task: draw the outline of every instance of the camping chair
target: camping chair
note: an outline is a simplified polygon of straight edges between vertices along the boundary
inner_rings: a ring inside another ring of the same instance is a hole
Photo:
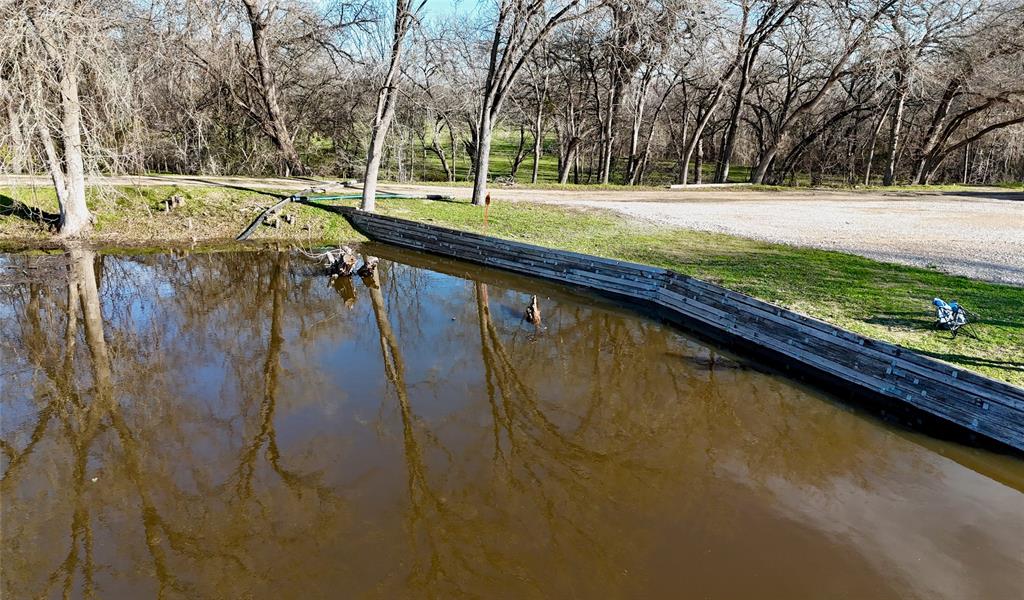
[[[960,305],[956,302],[947,303],[939,298],[935,298],[932,303],[935,307],[936,313],[936,327],[949,330],[955,338],[962,329],[966,334],[976,339],[979,339],[971,326],[972,321],[978,320],[978,316]]]

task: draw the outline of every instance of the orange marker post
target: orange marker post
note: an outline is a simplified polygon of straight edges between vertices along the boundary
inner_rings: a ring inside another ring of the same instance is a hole
[[[487,231],[488,219],[488,214],[489,206],[491,202],[491,198],[488,192],[485,197],[484,220],[484,230]]]

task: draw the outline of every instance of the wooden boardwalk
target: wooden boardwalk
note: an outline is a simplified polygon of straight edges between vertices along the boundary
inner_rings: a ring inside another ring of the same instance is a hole
[[[1024,389],[940,362],[895,345],[875,340],[724,288],[665,269],[552,249],[364,212],[345,207],[317,205],[344,215],[354,228],[372,240],[423,251],[573,285],[647,305],[671,321],[719,340],[780,361],[799,375],[841,385],[858,396],[884,401],[886,406],[914,409],[910,413],[929,415],[968,434],[1024,451]]]

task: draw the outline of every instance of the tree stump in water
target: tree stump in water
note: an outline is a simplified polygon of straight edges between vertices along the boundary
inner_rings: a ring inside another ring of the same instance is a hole
[[[327,253],[324,258],[326,265],[327,274],[333,279],[339,277],[349,277],[355,269],[357,259],[353,250],[347,246],[342,247]]]
[[[372,275],[376,270],[379,260],[377,257],[369,256],[364,256],[364,262],[357,271],[358,275],[364,278]]]
[[[533,295],[531,301],[531,303],[527,308],[524,315],[525,320],[537,327],[541,326],[541,313],[537,296]]]

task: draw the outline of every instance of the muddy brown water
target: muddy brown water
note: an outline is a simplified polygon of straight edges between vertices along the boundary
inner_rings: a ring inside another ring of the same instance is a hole
[[[63,596],[109,598],[464,598],[1022,598],[1024,590],[1024,462],[889,425],[829,396],[620,306],[552,284],[420,255],[367,246],[384,257],[376,279],[327,282],[300,256],[279,251],[119,256],[77,251],[66,257],[0,256],[0,436],[2,443],[0,595],[8,599]],[[538,328],[522,318],[531,295],[539,295],[542,323]]]

